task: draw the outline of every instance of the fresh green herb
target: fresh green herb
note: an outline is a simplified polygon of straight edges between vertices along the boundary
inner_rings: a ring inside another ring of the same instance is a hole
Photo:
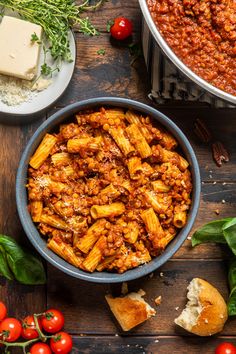
[[[236,315],[236,260],[234,260],[233,262],[232,260],[230,267],[229,266],[228,281],[230,289],[230,293],[228,301],[228,311],[230,315]]]
[[[45,76],[46,76],[50,75],[52,71],[51,67],[46,64],[48,63],[45,63],[41,65],[41,74]]]
[[[109,20],[107,23],[106,28],[108,33],[109,33],[111,28],[114,24],[114,20]]]
[[[199,244],[204,243],[210,242],[223,243],[227,244],[235,257],[236,253],[236,217],[232,218],[227,218],[216,221],[211,222],[205,225],[194,233],[192,237],[192,245],[193,247]],[[229,316],[233,316],[236,315],[236,258],[234,257],[230,265],[228,275],[228,280],[230,289],[230,293],[227,306]]]
[[[0,274],[2,275],[9,280],[13,280],[14,278],[14,277],[8,265],[6,254],[3,247],[1,245],[0,248]]]
[[[222,228],[224,237],[229,247],[235,256],[236,254],[236,218],[231,218],[233,219],[229,220],[224,224]]]
[[[103,55],[104,56],[106,52],[105,49],[99,49],[97,52],[98,55]]]
[[[142,56],[142,49],[140,44],[138,43],[130,43],[132,44],[128,45],[129,51],[131,56],[133,57],[130,64],[133,65],[136,60]]]
[[[40,44],[41,42],[39,38],[35,32],[31,35],[31,41],[32,43],[36,43]]]
[[[210,222],[201,227],[201,228],[194,233],[191,239],[192,245],[193,247],[199,244],[208,242],[225,243],[226,243],[226,241],[223,234],[223,227],[226,222],[232,220],[231,218],[227,218],[229,219],[224,219]]]
[[[0,234],[0,273],[5,277],[10,280],[15,279],[21,283],[30,285],[43,284],[46,282],[46,277],[44,269],[41,261],[19,245],[14,239],[8,236]]]
[[[53,72],[58,71],[59,73],[60,69],[60,66],[57,60],[57,65],[54,67],[53,68],[47,64],[46,60],[49,49],[48,49],[43,45],[44,58],[43,65],[42,63],[41,68],[40,75],[44,76],[48,76],[50,75],[52,77]]]
[[[133,56],[140,57],[142,54],[142,49],[140,44],[138,43],[133,43],[128,46],[128,47],[131,55]]]
[[[50,76],[48,75],[52,76],[53,72],[58,71],[60,71],[59,67],[51,68],[51,67],[46,64],[48,63],[45,63],[41,65],[41,75],[46,76]]]
[[[84,18],[83,17],[83,21],[80,24],[78,31],[84,34],[85,35],[92,35],[90,36],[100,35],[100,33],[91,23],[88,17]]]
[[[70,28],[78,29],[78,31],[88,35],[97,35],[98,32],[91,23],[88,17],[82,18],[81,13],[88,10],[95,10],[106,0],[99,0],[94,6],[89,6],[89,0],[85,0],[82,4],[78,5],[72,0],[39,0],[35,1],[23,0],[0,0],[0,10],[10,9],[18,13],[23,19],[42,26],[43,29],[49,44],[51,54],[54,60],[70,61],[72,60],[69,42],[68,32]]]

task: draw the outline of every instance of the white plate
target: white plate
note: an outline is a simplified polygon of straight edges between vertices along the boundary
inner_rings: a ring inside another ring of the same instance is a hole
[[[0,116],[2,122],[4,118],[4,113],[7,115],[15,115],[19,116],[26,115],[33,115],[40,112],[54,103],[64,92],[69,84],[73,74],[75,65],[76,53],[76,48],[75,39],[73,34],[70,30],[69,35],[70,48],[73,60],[71,63],[63,62],[60,69],[60,72],[55,72],[52,77],[52,82],[47,88],[40,92],[33,92],[29,100],[18,105],[10,106],[4,103],[0,99]],[[39,62],[39,72],[42,62],[43,64],[43,51],[41,47],[41,52]],[[47,64],[50,65],[50,57],[48,53],[49,60],[47,60]]]

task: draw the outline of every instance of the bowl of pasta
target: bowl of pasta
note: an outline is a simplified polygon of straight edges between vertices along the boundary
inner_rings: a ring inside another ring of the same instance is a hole
[[[188,235],[196,217],[200,198],[200,177],[197,159],[189,142],[181,130],[167,117],[158,111],[144,104],[127,99],[106,97],[86,100],[67,106],[53,115],[38,128],[28,143],[22,155],[16,178],[16,197],[18,213],[25,232],[32,244],[43,257],[57,268],[72,276],[93,282],[110,283],[126,281],[141,277],[152,272],[163,264],[177,251]]]

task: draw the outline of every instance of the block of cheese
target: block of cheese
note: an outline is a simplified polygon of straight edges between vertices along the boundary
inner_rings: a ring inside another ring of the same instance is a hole
[[[0,25],[0,73],[11,76],[28,80],[32,80],[37,73],[37,69],[39,57],[40,46],[37,42],[33,42],[31,39],[32,34],[36,34],[39,39],[41,39],[42,33],[42,27],[38,25],[16,18],[8,16],[4,16]]]

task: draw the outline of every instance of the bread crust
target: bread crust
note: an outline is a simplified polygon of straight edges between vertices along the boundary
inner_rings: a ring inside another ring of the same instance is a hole
[[[141,297],[141,296],[136,293],[131,293],[123,297],[114,298],[110,295],[105,296],[107,302],[109,306],[115,317],[124,331],[127,331],[147,320],[147,319],[155,314],[155,310],[150,307]]]
[[[200,336],[210,336],[221,331],[222,331],[223,327],[228,317],[227,306],[222,296],[216,288],[206,281],[197,277],[198,284],[200,285],[201,289],[199,293],[199,300],[202,306],[202,310],[197,320],[197,324],[192,327],[191,332]]]

